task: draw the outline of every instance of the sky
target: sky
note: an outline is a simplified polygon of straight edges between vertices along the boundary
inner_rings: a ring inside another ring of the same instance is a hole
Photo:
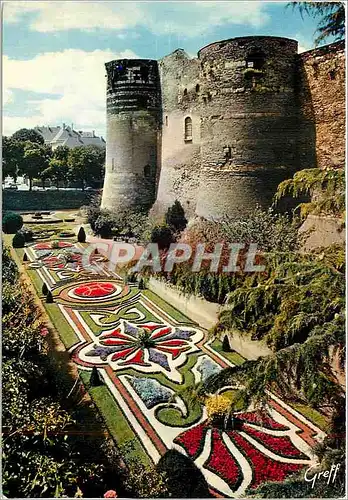
[[[3,66],[3,135],[10,135],[20,128],[31,128],[37,125],[73,125],[76,130],[94,131],[105,138],[106,119],[105,102],[105,62],[119,58],[141,58],[158,59],[179,48],[183,48],[191,57],[195,57],[199,49],[212,42],[240,36],[257,35],[282,36],[299,40],[299,52],[314,48],[316,21],[306,16],[302,18],[298,11],[287,7],[287,2],[250,1],[246,2],[232,1],[133,2],[129,1],[48,1],[43,2],[11,1],[3,3]]]

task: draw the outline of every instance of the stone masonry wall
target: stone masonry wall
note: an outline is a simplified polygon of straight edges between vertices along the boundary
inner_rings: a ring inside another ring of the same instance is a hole
[[[314,136],[316,155],[316,163],[319,168],[344,166],[345,162],[345,62],[344,42],[338,42],[320,48],[303,53],[299,57],[299,69],[301,80],[301,104],[306,118],[313,123],[315,130]]]
[[[134,210],[149,209],[155,201],[156,183],[158,176],[158,144],[160,137],[160,121],[161,107],[160,84],[157,62],[150,60],[117,60],[106,64],[108,81],[107,86],[107,135],[106,168],[102,201],[102,207],[111,210]]]
[[[162,129],[161,152],[161,171],[156,204],[153,209],[153,213],[163,213],[167,207],[173,204],[175,200],[179,200],[188,216],[193,215],[196,205],[196,196],[198,191],[200,166],[200,131],[201,125],[199,103],[200,92],[199,87],[199,63],[197,59],[191,59],[181,48],[163,58],[159,63],[162,94]],[[192,135],[189,139],[185,137],[185,118],[190,118],[192,122]]]

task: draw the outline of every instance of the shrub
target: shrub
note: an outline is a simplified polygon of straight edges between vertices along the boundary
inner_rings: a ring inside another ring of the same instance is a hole
[[[12,242],[13,249],[14,248],[24,248],[25,244],[25,238],[23,234],[19,232],[17,232],[14,236]]]
[[[172,231],[170,227],[166,225],[158,225],[153,228],[153,229],[151,233],[151,242],[153,243],[157,243],[160,250],[168,249],[171,243],[175,241]]]
[[[25,252],[23,258],[23,262],[27,262],[28,260],[28,256]]]
[[[85,231],[83,227],[80,227],[77,238],[79,243],[85,243],[86,241],[86,235]]]
[[[90,378],[90,384],[92,387],[96,387],[102,385],[103,383],[102,379],[100,375],[96,366],[95,365],[92,369],[91,375]]]
[[[146,288],[144,279],[142,277],[139,279],[138,286],[139,290],[144,290]]]
[[[9,212],[4,215],[2,223],[2,226],[4,233],[8,234],[12,234],[16,233],[22,228],[23,224],[23,220],[22,216],[16,213],[12,212]]]
[[[225,352],[231,352],[231,349],[229,340],[227,335],[225,335],[223,339],[222,346],[222,350]]]
[[[58,249],[59,247],[59,240],[53,240],[51,244],[51,248],[54,249]]]
[[[48,291],[46,297],[46,303],[52,303],[54,302],[52,292],[50,291]]]
[[[205,403],[207,411],[208,419],[212,420],[216,417],[224,416],[229,410],[231,406],[231,401],[226,397],[222,395],[212,395],[207,397]]]
[[[45,282],[44,282],[42,286],[42,293],[45,297],[47,295],[49,290]]]
[[[34,232],[30,229],[26,228],[22,228],[19,232],[23,234],[26,242],[30,242],[33,241]]]
[[[167,211],[165,217],[165,223],[175,231],[180,232],[184,230],[187,224],[187,219],[186,219],[184,210],[182,206],[177,199],[173,205],[174,206],[169,207]]]
[[[167,478],[166,485],[168,492],[167,496],[175,498],[213,498],[209,491],[209,487],[201,471],[190,458],[184,455],[175,449],[170,449],[160,459],[156,467],[160,473],[165,473]]]
[[[99,215],[94,224],[94,233],[102,238],[110,238],[112,234],[113,222],[113,221],[109,215],[105,213],[106,214],[103,214]]]

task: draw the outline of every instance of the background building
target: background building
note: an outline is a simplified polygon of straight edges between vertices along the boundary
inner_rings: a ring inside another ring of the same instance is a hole
[[[89,132],[77,131],[73,129],[73,125],[69,126],[68,127],[64,122],[62,126],[52,126],[54,127],[47,126],[35,127],[35,130],[43,136],[45,143],[51,145],[53,150],[60,146],[66,146],[70,148],[81,146],[95,145],[101,147],[105,147],[106,143],[104,139],[95,135],[95,131]]]

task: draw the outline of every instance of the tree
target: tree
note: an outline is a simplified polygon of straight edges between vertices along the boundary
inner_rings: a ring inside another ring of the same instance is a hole
[[[165,216],[165,221],[168,226],[173,228],[175,232],[176,231],[180,232],[184,230],[187,224],[187,219],[186,219],[184,210],[182,206],[177,199],[174,204],[170,207],[168,209]]]
[[[10,176],[16,181],[18,172],[22,163],[23,159],[24,151],[24,145],[20,141],[16,140],[11,137],[4,136],[2,142],[2,159],[3,177]]]
[[[228,337],[226,334],[223,339],[222,346],[223,351],[226,352],[230,352],[231,350],[231,349]]]
[[[329,37],[334,37],[335,40],[340,40],[345,38],[345,6],[343,2],[326,2],[310,1],[308,2],[291,2],[287,5],[296,8],[300,11],[301,15],[306,14],[316,18],[320,18],[316,32],[318,35],[315,41],[316,45],[317,45]]]
[[[20,173],[27,176],[29,179],[29,190],[32,191],[32,183],[34,178],[39,177],[48,165],[51,153],[50,147],[43,145],[36,144],[31,142],[26,142],[24,148],[24,155],[22,164],[20,168]]]
[[[27,253],[24,253],[23,258],[23,262],[27,262],[29,260],[28,257]]]
[[[87,242],[86,241],[86,235],[85,231],[83,227],[80,227],[78,234],[78,238],[77,236],[78,242],[83,243]]]
[[[43,145],[44,143],[44,139],[42,135],[35,130],[34,129],[30,129],[22,128],[14,133],[11,138],[16,141],[27,142],[27,141],[38,144]]]
[[[68,158],[69,172],[69,176],[72,181],[80,182],[81,188],[84,190],[87,184],[102,180],[103,174],[103,168],[105,160],[105,150],[96,146],[80,146],[70,149]]]
[[[52,292],[50,291],[48,291],[46,297],[46,303],[52,303],[54,302]]]
[[[14,248],[24,248],[25,246],[25,239],[23,234],[19,232],[17,232],[14,236],[12,242],[13,249]]]
[[[42,293],[45,297],[47,295],[49,290],[46,283],[44,282],[42,286]]]
[[[103,383],[102,379],[100,375],[96,366],[95,365],[92,369],[91,375],[90,378],[90,384],[92,387],[96,387],[102,385]]]
[[[23,219],[21,215],[17,213],[11,212],[9,212],[4,215],[2,222],[2,228],[5,234],[13,234],[20,230],[22,228],[23,224]]]
[[[63,160],[59,160],[55,158],[51,158],[49,162],[49,166],[41,172],[40,177],[44,183],[45,179],[49,179],[54,182],[58,189],[59,187],[59,183],[67,178],[69,170],[67,163]]]
[[[153,228],[151,235],[151,242],[153,243],[157,243],[160,250],[164,250],[169,248],[170,245],[174,240],[173,234],[171,228],[166,225],[158,225]]]

